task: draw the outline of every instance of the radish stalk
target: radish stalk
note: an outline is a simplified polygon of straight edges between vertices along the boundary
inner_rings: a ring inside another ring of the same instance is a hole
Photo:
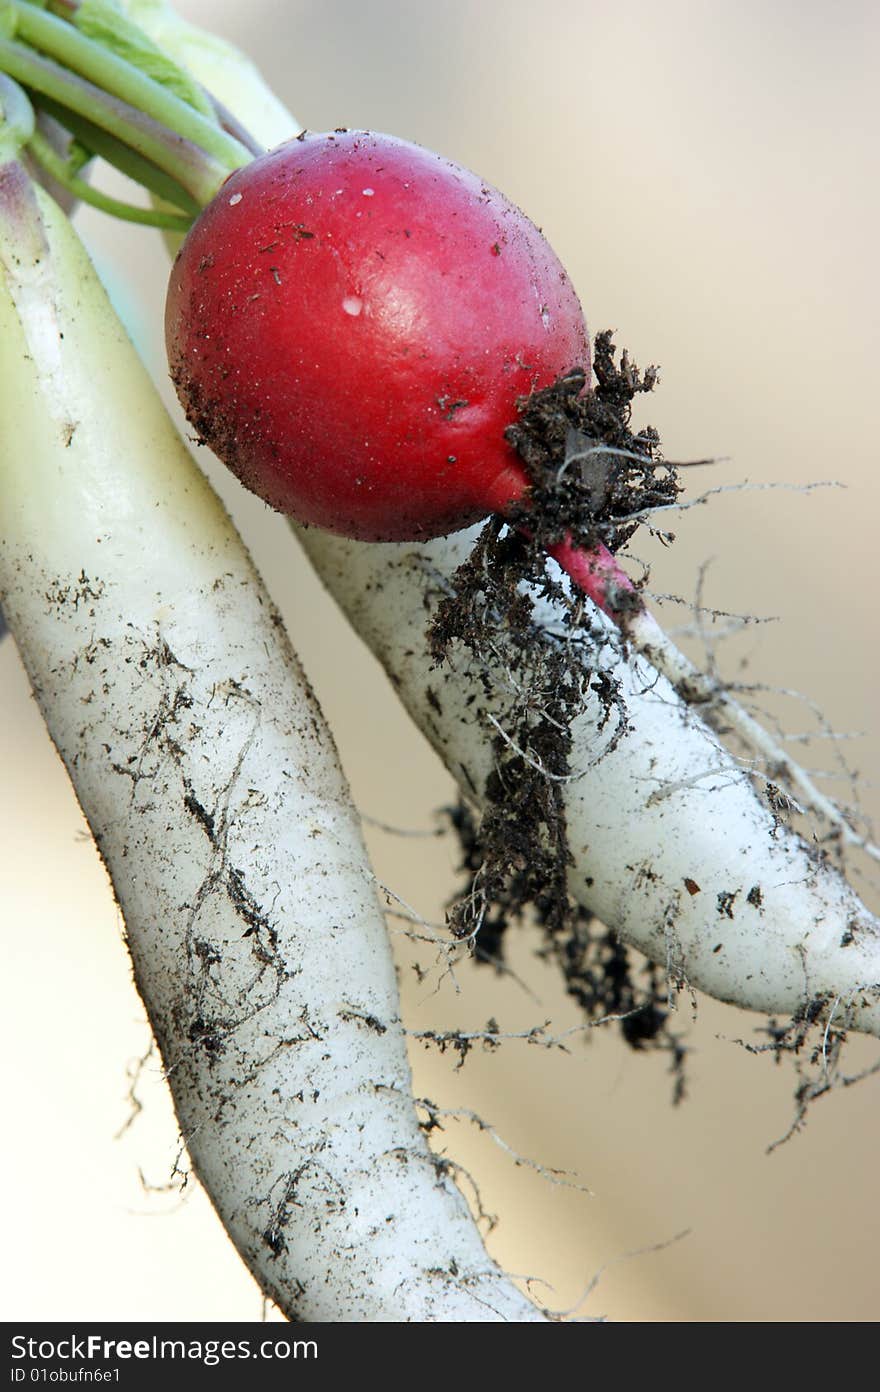
[[[40,99],[41,108],[51,117],[58,120],[93,155],[99,157],[143,187],[168,203],[173,210],[187,211],[195,215],[199,209],[199,203],[177,180],[146,158],[86,117],[80,116],[45,96]]]
[[[624,634],[671,678],[675,692],[642,659],[624,653],[610,626],[594,615],[591,660],[623,686],[629,729],[614,751],[600,757],[609,740],[598,708],[587,707],[575,723],[571,767],[578,777],[566,785],[573,895],[627,941],[711,995],[753,1010],[795,1013],[807,1005],[867,1032],[880,1033],[880,925],[839,873],[778,822],[745,773],[681,695],[730,724],[735,717],[745,738],[783,768],[807,805],[824,814],[849,843],[866,844],[768,735],[675,649],[638,602]],[[312,562],[358,632],[385,667],[415,722],[431,741],[468,797],[479,799],[485,785],[494,720],[503,728],[506,706],[502,683],[490,699],[472,665],[436,672],[425,637],[426,610],[468,553],[474,533],[436,540],[424,546],[364,544],[294,527]],[[296,135],[301,128],[270,93],[250,60],[178,17],[166,0],[127,0],[125,11],[243,121],[268,148]],[[614,590],[633,588],[613,557],[597,554],[594,577],[580,576],[604,609],[614,608]],[[537,611],[537,630],[545,635],[562,629],[563,610],[546,603]]]
[[[67,111],[89,120],[171,177],[201,205],[209,202],[229,172],[252,158],[248,150],[171,94],[163,93],[177,116],[177,124],[171,128],[146,111],[81,76],[77,72],[14,40],[0,38],[0,69],[27,88],[49,100],[52,110]],[[140,100],[144,95],[144,85],[137,70],[124,63],[131,74],[133,89],[129,94]],[[168,114],[168,105],[146,99],[146,107]],[[79,39],[73,26],[59,22],[68,33]],[[146,78],[147,87],[163,91],[159,85]],[[123,84],[114,82],[110,85],[123,90]],[[30,11],[33,7],[26,3],[21,9]]]
[[[75,200],[84,202],[122,220],[173,231],[186,232],[193,220],[186,215],[128,204],[102,193],[77,175],[70,163],[57,153],[47,138],[35,130],[28,142],[28,151],[42,173],[52,179]]]
[[[247,161],[249,153],[218,126],[212,116],[198,110],[166,87],[72,25],[28,3],[12,1],[10,7],[19,39],[88,81],[101,92],[121,100],[159,125],[175,132],[178,136],[203,150],[228,171]]]
[[[123,910],[136,981],[161,1048],[182,1134],[197,1171],[238,1250],[266,1294],[290,1317],[302,1320],[537,1320],[544,1317],[489,1261],[461,1195],[436,1167],[415,1118],[391,956],[356,818],[331,740],[268,596],[224,510],[180,441],[66,219],[13,160],[0,165],[0,376],[7,405],[0,415],[0,599],[54,742],[70,773]]]

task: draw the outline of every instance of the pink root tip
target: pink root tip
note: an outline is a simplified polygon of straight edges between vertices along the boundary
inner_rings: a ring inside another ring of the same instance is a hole
[[[567,538],[562,542],[548,548],[548,552],[581,590],[604,612],[618,624],[633,611],[634,600],[638,598],[638,592],[611,552],[601,543],[589,550],[577,547]],[[640,599],[636,607],[641,608]]]

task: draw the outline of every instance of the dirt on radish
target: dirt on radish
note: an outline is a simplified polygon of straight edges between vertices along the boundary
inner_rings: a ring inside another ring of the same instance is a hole
[[[547,568],[547,547],[568,534],[586,548],[601,542],[616,553],[643,523],[642,511],[674,501],[680,491],[676,467],[662,458],[657,430],[630,428],[634,397],[652,391],[659,377],[655,367],[641,373],[625,351],[618,357],[611,333],[603,331],[595,340],[595,388],[584,394],[584,373],[575,371],[523,401],[519,416],[506,433],[532,478],[531,500],[506,519],[492,517],[430,622],[431,649],[438,666],[449,660],[456,645],[462,645],[485,669],[501,666],[514,697],[506,726],[493,737],[494,767],[481,808],[465,799],[445,811],[460,844],[464,884],[448,908],[448,922],[457,938],[471,939],[477,961],[502,967],[508,932],[525,921],[536,921],[542,936],[541,955],[557,963],[569,993],[590,1021],[619,1015],[622,1036],[634,1049],[658,1048],[670,1051],[676,1101],[683,1097],[685,1048],[670,1026],[666,973],[629,949],[569,896],[567,881],[571,857],[562,792],[571,775],[572,722],[589,691],[598,696],[617,740],[626,732],[627,714],[613,678],[591,666],[595,644],[588,602]],[[526,586],[564,604],[565,632],[551,638],[532,623],[533,603]]]

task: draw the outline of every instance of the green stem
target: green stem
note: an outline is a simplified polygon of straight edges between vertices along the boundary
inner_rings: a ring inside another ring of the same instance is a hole
[[[249,162],[249,152],[233,138],[158,82],[82,33],[71,24],[27,3],[13,3],[17,37],[93,83],[103,91],[122,100],[156,122],[202,149],[229,172]]]
[[[0,73],[0,164],[16,159],[19,150],[33,137],[35,123],[33,108],[27,96],[20,86],[5,74]]]
[[[165,201],[186,212],[197,214],[203,206],[195,199],[175,180],[149,161],[143,158],[129,147],[87,119],[76,114],[47,98],[42,98],[40,109],[55,117],[92,154],[98,156],[135,182]]]
[[[42,57],[26,46],[13,41],[0,39],[0,68],[24,86],[51,98],[59,105],[91,121],[167,173],[189,192],[201,207],[208,204],[230,172],[229,164],[222,164],[190,141],[165,128],[124,101],[47,58]],[[243,150],[243,157],[236,166],[250,162],[251,156]]]
[[[136,206],[121,201],[102,193],[77,175],[39,131],[35,131],[27,145],[27,149],[41,167],[75,198],[122,220],[185,233],[192,224],[193,218],[185,215]]]

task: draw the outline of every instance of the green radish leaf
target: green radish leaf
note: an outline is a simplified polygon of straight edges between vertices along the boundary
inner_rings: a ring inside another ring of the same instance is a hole
[[[115,0],[83,0],[73,15],[73,22],[80,31],[163,86],[212,122],[216,119],[210,103],[199,86],[186,71],[173,62],[140,28],[125,16]]]

